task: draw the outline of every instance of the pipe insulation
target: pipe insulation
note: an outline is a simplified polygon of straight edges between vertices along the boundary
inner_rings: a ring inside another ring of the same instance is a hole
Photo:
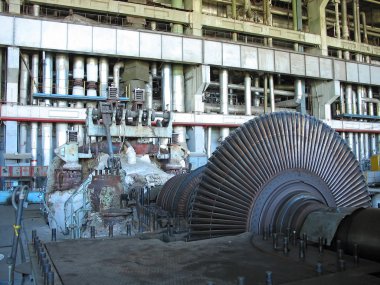
[[[173,64],[172,67],[173,78],[172,81],[173,87],[172,91],[173,91],[172,99],[173,103],[173,111],[178,112],[185,112],[185,91],[184,80],[183,65],[175,64]],[[182,143],[186,142],[186,127],[174,127],[173,131],[178,134],[178,140],[181,144]]]
[[[120,86],[120,71],[123,67],[124,69],[124,62],[119,62],[115,64],[113,68],[113,83],[115,87],[119,90]]]
[[[249,73],[246,73],[245,76],[244,84],[245,88],[245,115],[249,115],[248,116],[252,115],[251,109],[252,105],[252,101],[251,82],[251,78]]]
[[[39,55],[38,53],[34,53],[32,57],[32,75],[31,90],[31,94],[32,95],[35,93],[39,93],[38,87],[39,85]],[[38,103],[37,99],[33,99],[32,96],[31,97],[30,103],[31,102],[35,105]]]
[[[52,141],[53,123],[41,123],[41,130],[42,136],[41,140],[43,156],[42,161],[42,166],[49,166],[51,162],[52,158],[52,145],[53,145]],[[52,94],[53,76],[53,55],[49,52],[43,52],[43,93],[48,94]],[[50,100],[45,100],[46,105],[50,105]]]
[[[29,74],[29,56],[26,54],[21,54],[22,59],[21,60],[20,76],[19,89],[19,101],[21,105],[27,105],[28,101],[28,96]],[[18,144],[19,142],[18,151],[20,153],[26,153],[27,139],[27,123],[23,121],[20,125],[19,133],[19,137]]]
[[[67,54],[57,54],[56,57],[56,94],[67,95],[69,86],[68,82],[69,70],[69,59]],[[68,128],[68,123],[56,123],[56,146],[58,147],[66,143],[66,132]],[[67,107],[67,101],[58,101],[58,107]]]
[[[75,56],[73,62],[73,76],[74,82],[73,91],[73,95],[85,96],[84,84],[85,72],[84,61],[84,57],[80,56]],[[84,133],[84,126],[81,124],[77,124],[73,126],[75,127],[74,128],[78,133],[78,139],[79,145],[83,145]],[[83,103],[79,101],[77,101],[75,105],[76,108],[83,108]]]
[[[108,91],[108,84],[109,72],[109,68],[108,59],[104,57],[101,57],[99,61],[99,82],[100,80],[99,87],[99,92],[100,96],[107,97]]]
[[[220,84],[219,88],[220,92],[220,113],[224,115],[228,115],[229,114],[228,109],[229,102],[228,101],[228,70],[226,69],[221,69],[219,72],[219,80]],[[229,134],[229,128],[221,128],[220,131],[220,135],[222,142]]]
[[[97,90],[98,76],[98,59],[94,57],[88,57],[86,61],[86,69],[87,89],[87,96],[90,97],[94,97],[98,96]],[[96,103],[95,102],[87,103],[87,107],[96,107]]]
[[[48,95],[52,94],[53,82],[53,55],[49,52],[43,52],[43,93],[44,93]],[[51,104],[50,100],[46,99],[45,102],[46,106],[50,106]]]
[[[161,72],[162,88],[162,111],[171,111],[172,109],[172,69],[171,64],[165,63],[162,66]]]

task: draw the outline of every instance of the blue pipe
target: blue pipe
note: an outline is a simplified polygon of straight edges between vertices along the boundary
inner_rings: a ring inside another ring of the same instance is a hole
[[[35,192],[30,191],[28,195],[27,200],[28,203],[42,203],[43,199],[44,199],[44,195],[43,193],[34,191]],[[11,202],[12,191],[0,191],[0,204],[10,204]]]

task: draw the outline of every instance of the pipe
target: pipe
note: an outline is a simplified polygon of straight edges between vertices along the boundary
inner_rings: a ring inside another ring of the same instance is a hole
[[[87,96],[91,97],[95,97],[99,94],[97,94],[97,89],[96,85],[98,81],[98,59],[94,57],[89,57],[86,62],[87,80]],[[88,108],[89,107],[95,107],[96,103],[91,102],[93,103],[87,103]]]
[[[56,94],[67,95],[68,93],[68,84],[69,64],[69,60],[67,55],[65,54],[57,54],[56,57]],[[67,105],[67,101],[59,101],[58,103],[58,107],[66,107]]]
[[[57,54],[56,57],[56,93],[64,95],[68,93],[68,84],[69,64],[69,60],[67,54]],[[56,146],[58,147],[66,143],[66,132],[68,128],[68,123],[56,123]],[[58,107],[67,107],[67,101],[58,101]]]
[[[173,88],[173,100],[172,98],[173,104],[173,111],[182,112],[186,111],[185,110],[185,105],[184,107],[185,101],[184,80],[183,69],[183,65],[174,64],[173,67],[173,82],[172,80]]]
[[[342,28],[343,38],[344,40],[348,40],[349,36],[349,32],[347,18],[347,0],[342,0],[341,4],[342,14]]]
[[[152,89],[153,83],[153,76],[151,73],[149,76],[149,79],[145,86],[145,90],[146,96],[145,101],[145,105],[147,109],[153,109],[153,93]]]
[[[335,3],[335,19],[336,35],[337,39],[341,40],[341,33],[340,29],[341,29],[340,25],[339,16],[339,0],[335,0],[334,5]],[[342,51],[340,50],[338,50],[338,58],[342,59]]]
[[[31,153],[32,157],[31,162],[31,166],[37,166],[37,150],[38,132],[38,124],[39,123],[33,122],[31,124]]]
[[[352,107],[353,109],[352,102],[352,85],[348,84],[346,86],[345,94],[346,110],[347,114],[353,114],[353,112]]]
[[[173,77],[172,81],[173,87],[173,94],[172,99],[173,103],[173,111],[178,112],[185,112],[185,95],[184,84],[183,65],[175,64],[173,64]],[[182,143],[186,142],[186,128],[184,127],[174,127],[173,131],[178,134],[178,140],[181,144]]]
[[[219,72],[219,78],[220,86],[219,84],[220,95],[220,99],[221,111],[220,109],[221,114],[228,114],[228,70],[226,69],[221,69]]]
[[[290,91],[282,90],[275,89],[274,92],[275,95],[290,97],[294,97],[295,95],[295,93]],[[255,81],[255,86],[251,86],[251,91],[254,92],[255,92],[255,96],[259,96],[259,93],[265,93],[265,88],[257,87],[259,86],[258,77],[256,83]],[[244,91],[245,90],[245,86],[244,85],[232,84],[228,84],[228,88],[231,89],[236,90],[240,90]],[[219,82],[211,82],[210,81],[209,86],[213,86],[217,87],[221,85],[220,84]]]
[[[43,52],[43,93],[48,94],[52,94],[53,76],[53,57],[51,53],[49,52]],[[50,106],[51,104],[50,100],[46,99],[45,102],[46,106]]]
[[[52,154],[52,135],[53,125],[50,123],[41,123],[42,140],[41,142],[42,146],[43,156],[42,166],[49,166],[51,162]],[[43,52],[43,59],[44,63],[43,74],[43,93],[48,94],[52,94],[53,72],[53,57],[51,53],[47,52]],[[50,100],[45,100],[45,105],[51,105]]]
[[[228,71],[227,69],[221,69],[219,72],[219,80],[220,84],[219,88],[220,92],[220,113],[228,116]],[[229,128],[221,128],[220,130],[220,134],[222,141],[229,135]]]
[[[231,114],[235,114],[242,115],[246,114],[246,106],[244,105],[228,105],[228,113]],[[207,113],[212,112],[216,112],[220,113],[221,108],[219,104],[214,104],[206,103],[205,106],[205,112]],[[255,115],[264,114],[264,109],[261,107],[251,106],[251,115]],[[277,111],[286,111],[295,112],[295,109],[281,108],[276,108]]]
[[[38,17],[40,16],[40,6],[36,4],[34,4],[33,7],[33,16]]]
[[[108,59],[104,57],[101,57],[99,61],[99,78],[100,82],[99,87],[99,92],[100,96],[102,96],[107,97],[108,91],[108,84],[109,72],[109,68]]]
[[[113,81],[114,85],[118,90],[119,92],[120,80],[120,72],[121,68],[124,68],[124,64],[123,62],[119,62],[115,64],[113,70]]]
[[[260,98],[259,93],[258,91],[254,91],[254,105],[255,107],[259,107],[260,105]],[[257,77],[256,76],[254,85],[255,89],[258,89],[259,87],[259,77]]]
[[[207,128],[207,157],[210,158],[212,153],[211,148],[212,132],[212,128],[211,126]]]
[[[41,124],[42,136],[42,143],[43,159],[42,166],[49,166],[51,162],[52,156],[52,130],[53,126],[52,123],[43,123]]]
[[[19,96],[20,96],[19,100],[20,104],[26,106],[28,102],[27,101],[28,96],[29,74],[29,56],[26,54],[21,54],[22,59],[21,60],[21,64],[19,90]],[[27,123],[23,122],[20,124],[19,139],[19,147],[18,152],[21,153],[26,153],[27,137]]]
[[[171,111],[172,109],[172,69],[170,64],[166,63],[162,66],[161,74],[162,86],[162,110],[165,111]]]
[[[274,86],[273,75],[269,75],[269,82],[270,96],[270,100],[271,112],[275,112],[275,103]]]
[[[37,93],[39,92],[38,88],[39,78],[39,55],[38,53],[34,53],[32,57],[32,77],[31,88],[32,94]],[[32,95],[31,98],[30,102],[32,102],[34,106],[35,105],[38,103],[37,99],[32,99]]]
[[[151,65],[151,74],[153,78],[156,78],[157,76],[157,66],[156,62],[152,62]]]
[[[248,72],[245,75],[245,82],[244,80],[245,86],[245,115],[249,116],[252,115],[251,109],[252,103],[251,85],[251,78]]]
[[[74,82],[72,94],[73,95],[85,96],[84,83],[84,57],[80,56],[75,56],[73,60],[73,76]],[[77,130],[78,134],[78,141],[79,145],[83,145],[84,133],[84,128],[82,124],[75,124],[74,126],[74,130]],[[77,101],[75,105],[76,108],[83,108],[83,102]]]
[[[360,14],[362,19],[363,31],[363,42],[366,44],[368,44],[368,36],[367,29],[366,16],[365,12],[361,12]]]
[[[29,67],[29,56],[26,54],[21,54],[22,59],[21,61],[20,80],[20,87],[19,94],[20,98],[19,101],[21,105],[27,105],[27,93],[29,81],[29,71],[28,73]]]

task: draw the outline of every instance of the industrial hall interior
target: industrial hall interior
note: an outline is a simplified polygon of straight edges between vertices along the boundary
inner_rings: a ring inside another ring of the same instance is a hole
[[[380,0],[53,0],[0,0],[0,285],[96,285],[133,284],[193,285],[353,284],[380,285]]]

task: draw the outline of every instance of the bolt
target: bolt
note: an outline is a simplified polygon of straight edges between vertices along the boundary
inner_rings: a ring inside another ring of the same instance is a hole
[[[90,229],[90,236],[91,238],[95,238],[95,226],[91,226]]]
[[[300,240],[299,243],[299,258],[303,260],[305,259],[305,244],[304,240]]]
[[[237,279],[237,285],[245,285],[245,277],[243,276],[239,276]]]
[[[323,238],[321,237],[319,237],[319,253],[322,253],[323,251]]]
[[[54,285],[54,272],[51,271],[47,273],[47,285]]]
[[[322,275],[323,273],[323,267],[322,263],[318,262],[316,265],[316,272],[318,276]]]
[[[297,237],[296,234],[297,234],[296,230],[293,230],[292,235],[292,242],[293,246],[296,246]]]
[[[276,250],[278,245],[277,242],[278,244],[278,238],[277,233],[273,233],[272,237],[273,235],[273,249]]]
[[[35,241],[36,236],[37,238],[37,231],[36,230],[32,230],[32,243],[36,242]]]
[[[273,283],[272,272],[270,271],[266,271],[266,285],[272,285]]]
[[[268,234],[267,230],[264,229],[263,234],[263,239],[264,241],[268,240]]]
[[[56,228],[52,228],[51,231],[51,241],[56,241]]]
[[[353,254],[354,258],[354,263],[357,264],[359,263],[359,256],[358,252],[359,254],[358,244],[355,243],[354,246]]]
[[[304,233],[302,238],[304,242],[304,246],[306,250],[307,249],[308,237],[306,233]]]
[[[285,255],[288,255],[289,251],[288,244],[288,237],[284,237],[283,240],[283,244],[284,248],[283,246],[283,251]]]
[[[109,237],[112,238],[113,236],[113,225],[109,225]]]
[[[338,271],[342,272],[345,271],[346,267],[345,262],[345,260],[341,259],[339,259],[338,263],[339,267],[338,265]]]
[[[338,249],[337,254],[337,256],[338,260],[344,259],[343,258],[343,253],[344,255],[343,249]]]

